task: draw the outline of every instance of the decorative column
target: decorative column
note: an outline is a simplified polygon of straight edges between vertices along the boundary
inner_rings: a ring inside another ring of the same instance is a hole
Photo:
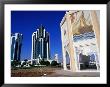
[[[100,26],[97,15],[95,10],[92,10],[91,13],[91,17],[93,28],[95,35],[96,40],[96,44],[97,48],[96,46],[97,50],[98,54],[97,52],[98,57],[97,55],[99,62],[99,66],[100,64],[100,53],[99,55],[100,51]],[[98,67],[98,69],[99,69],[99,68]]]
[[[76,49],[74,45],[74,49],[73,49],[75,53],[74,54],[75,62],[76,71],[80,70],[79,69],[79,67],[77,63],[78,63],[77,56],[77,50]]]
[[[67,21],[68,33],[69,39],[68,37],[69,41],[69,47],[70,61],[70,70],[74,72],[76,71],[75,62],[74,53],[74,49],[73,46],[74,48],[73,44],[74,46],[73,41],[72,29],[70,16],[68,11],[66,14]]]
[[[62,43],[62,47],[63,59],[63,66],[64,70],[67,70],[66,63],[66,57],[64,47],[64,39],[63,30],[61,28],[61,35]]]
[[[98,45],[99,51],[100,49],[100,27],[97,16],[96,11],[92,10],[91,13],[91,17],[93,28],[96,38]]]

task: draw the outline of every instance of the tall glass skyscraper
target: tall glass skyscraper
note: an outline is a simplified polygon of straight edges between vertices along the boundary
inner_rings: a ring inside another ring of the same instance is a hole
[[[16,34],[11,34],[11,60],[15,60],[20,61],[20,57],[22,44],[23,35],[19,33],[14,33]]]
[[[39,28],[39,30],[38,28],[36,32],[33,32],[32,37],[32,51],[31,58],[32,60],[39,59],[49,60],[50,58],[50,42],[49,33],[45,31],[44,27],[41,25]]]

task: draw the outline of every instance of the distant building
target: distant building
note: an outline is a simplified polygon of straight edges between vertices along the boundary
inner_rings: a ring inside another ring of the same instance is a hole
[[[45,31],[44,27],[42,25],[38,28],[40,29],[36,29],[38,30],[32,34],[32,51],[31,58],[32,60],[36,60],[38,63],[39,59],[42,60],[49,60],[50,58],[50,37],[49,33]]]
[[[16,34],[11,34],[11,60],[16,60],[20,61],[21,50],[22,44],[23,35],[19,33],[14,33]]]
[[[58,54],[55,54],[55,56],[54,60],[58,62],[56,63],[59,63],[58,58]]]
[[[63,59],[63,64],[64,70],[70,69],[70,70],[74,72],[79,71],[83,69],[94,69],[99,70],[100,68],[100,59],[99,55],[100,45],[100,29],[99,15],[99,11],[85,11],[79,10],[81,11],[67,11],[62,20],[60,24],[61,30],[62,47]]]

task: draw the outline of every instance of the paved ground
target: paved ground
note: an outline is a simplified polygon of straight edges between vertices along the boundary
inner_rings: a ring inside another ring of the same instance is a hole
[[[53,73],[50,75],[45,75],[45,73],[43,77],[100,77],[100,72],[94,71],[90,72],[84,71],[80,72],[76,72],[66,71],[62,69],[63,70],[57,70]]]

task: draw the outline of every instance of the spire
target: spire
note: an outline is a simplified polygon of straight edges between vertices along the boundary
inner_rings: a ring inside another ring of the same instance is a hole
[[[40,29],[44,29],[43,25],[41,23],[40,28]]]

